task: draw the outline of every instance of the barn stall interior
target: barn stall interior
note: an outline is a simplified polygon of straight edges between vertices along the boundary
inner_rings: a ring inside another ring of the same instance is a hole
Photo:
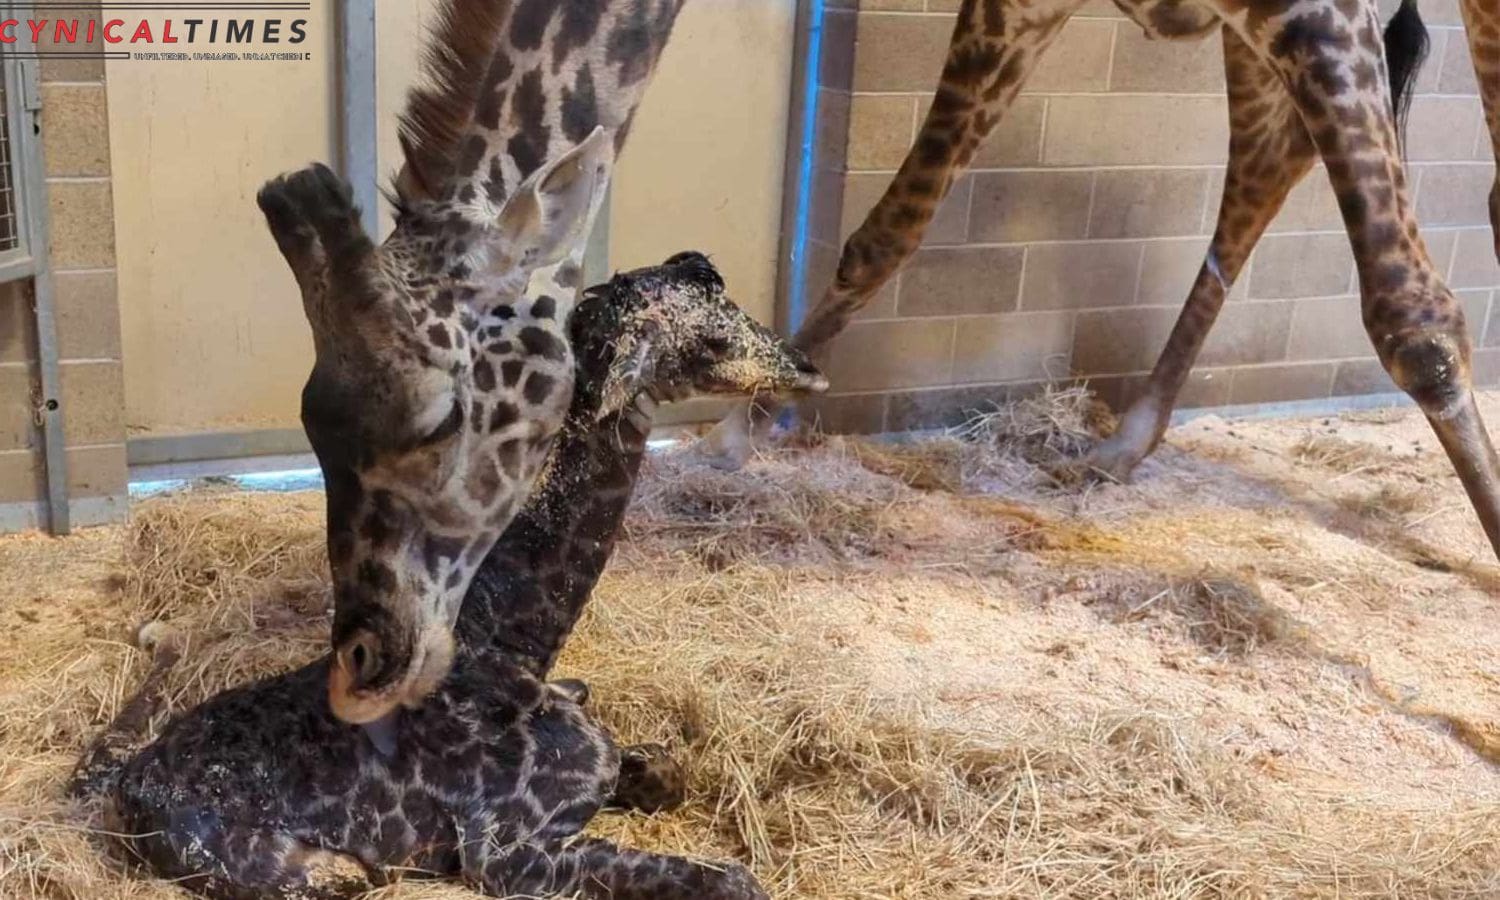
[[[1359,280],[1328,179],[1318,168],[1300,183],[1239,278],[1181,399],[1176,427],[1127,484],[1092,479],[1077,465],[1140,390],[1203,258],[1218,206],[1228,134],[1220,41],[1150,42],[1115,6],[1091,1],[1069,20],[1010,112],[947,197],[916,255],[834,343],[824,368],[833,387],[738,472],[706,466],[692,441],[725,407],[698,400],[663,410],[662,447],[649,454],[616,552],[558,668],[590,683],[589,709],[623,743],[660,742],[688,768],[688,800],[673,812],[600,815],[588,831],[631,847],[746,863],[773,897],[1119,896],[1482,896],[1500,892],[1500,669],[1494,556],[1437,438],[1378,363],[1360,320]],[[14,277],[2,290],[0,524],[1,683],[0,896],[171,897],[180,889],[131,869],[110,849],[104,803],[69,799],[64,786],[87,745],[124,707],[153,665],[137,629],[159,621],[181,644],[150,731],[216,692],[324,655],[331,622],[323,495],[296,414],[313,347],[295,293],[252,198],[265,179],[319,158],[340,164],[383,234],[392,220],[374,185],[400,167],[395,122],[437,3],[372,7],[354,2],[306,9],[315,63],[247,68],[82,58],[6,59]],[[689,247],[711,253],[740,306],[790,334],[832,278],[840,247],[900,165],[930,100],[959,4],[934,0],[755,2],[686,5],[624,150],[586,265],[593,281]],[[1466,310],[1477,386],[1500,380],[1500,336],[1489,322],[1500,279],[1487,209],[1495,162],[1457,1],[1421,4],[1432,42],[1407,123],[1406,173],[1430,256]],[[386,896],[468,896],[469,888],[408,877]],[[1480,394],[1481,412],[1500,422],[1500,395]]]

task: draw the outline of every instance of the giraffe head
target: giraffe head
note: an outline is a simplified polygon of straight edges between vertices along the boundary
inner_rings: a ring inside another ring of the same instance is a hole
[[[522,294],[533,271],[557,262],[581,241],[603,188],[614,148],[598,129],[589,138],[536,169],[505,197],[460,194],[403,206],[394,233],[378,248],[363,231],[347,185],[320,164],[272,181],[257,196],[272,233],[297,280],[314,337],[315,362],[302,394],[302,421],[324,475],[327,494],[327,544],[333,580],[335,611],[329,697],[334,713],[348,722],[367,722],[426,695],[449,670],[454,620],[473,573],[523,501],[570,403],[574,366],[563,323],[568,311],[552,298],[526,299]]]
[[[593,376],[580,382],[580,391],[596,391],[597,417],[602,418],[622,407],[646,387],[662,399],[677,399],[690,394],[771,394],[823,392],[829,383],[802,353],[729,300],[721,275],[704,255],[692,251],[674,255],[661,265],[616,275],[610,282],[588,290],[576,313],[572,330],[582,370]]]

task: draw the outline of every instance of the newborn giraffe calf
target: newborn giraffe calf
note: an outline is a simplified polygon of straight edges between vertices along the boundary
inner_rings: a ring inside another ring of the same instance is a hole
[[[348,725],[330,713],[326,691],[328,657],[278,677],[224,692],[169,723],[155,742],[132,757],[122,750],[147,717],[172,653],[160,654],[147,683],[79,770],[75,792],[108,791],[117,830],[137,857],[158,874],[211,897],[340,897],[370,889],[405,872],[458,876],[489,895],[748,900],[766,896],[746,869],[627,849],[577,835],[606,804],[654,809],[681,796],[675,768],[654,748],[619,749],[582,708],[583,690],[542,681],[607,559],[639,464],[656,396],[675,396],[688,391],[821,390],[826,383],[804,358],[725,299],[718,273],[699,254],[681,254],[659,267],[619,276],[581,303],[570,326],[579,376],[565,424],[527,505],[487,558],[458,615],[456,664],[427,701],[369,726]]]

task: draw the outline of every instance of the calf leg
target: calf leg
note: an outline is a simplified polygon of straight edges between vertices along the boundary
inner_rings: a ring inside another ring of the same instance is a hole
[[[129,757],[138,750],[146,737],[150,722],[163,704],[166,677],[181,656],[183,649],[181,638],[159,623],[150,623],[139,631],[137,643],[152,656],[151,666],[140,687],[105,730],[93,743],[75,770],[69,786],[70,795],[76,797],[92,796],[106,791]]]
[[[219,900],[245,900],[268,897],[292,897],[319,900],[354,897],[375,887],[364,866],[352,856],[328,851],[303,842],[282,831],[236,825],[222,825],[211,816],[186,808],[168,812],[160,822],[126,821],[133,835],[121,839],[129,851],[152,872],[193,893]]]
[[[981,143],[1000,122],[1038,60],[1082,0],[963,0],[932,107],[903,163],[879,201],[844,245],[835,278],[792,339],[816,362],[826,361],[827,346],[920,246],[925,230],[955,181],[967,167]],[[710,461],[726,469],[742,465],[781,408],[772,398],[755,398],[734,408],[705,439],[703,450]]]
[[[490,849],[471,865],[466,864],[466,874],[485,894],[502,897],[530,897],[577,896],[607,900],[769,900],[769,896],[744,866],[733,863],[716,866],[679,857],[621,848],[605,840],[581,839],[565,846],[555,845],[544,849],[527,843]]]
[[[1264,231],[1281,208],[1287,196],[1316,160],[1316,151],[1293,100],[1277,74],[1237,34],[1227,28],[1222,31],[1231,129],[1230,152],[1217,226],[1202,268],[1143,392],[1124,415],[1117,433],[1094,449],[1086,463],[1113,479],[1124,480],[1138,463],[1155,448],[1166,429],[1177,398],[1232,285]]]
[[[1500,556],[1500,467],[1471,391],[1470,344],[1461,306],[1433,267],[1417,228],[1399,153],[1384,68],[1379,23],[1374,2],[1304,4],[1257,31],[1238,21],[1247,40],[1282,74],[1328,168],[1352,244],[1359,274],[1364,324],[1380,360],[1397,385],[1417,402],[1453,463],[1495,551]]]

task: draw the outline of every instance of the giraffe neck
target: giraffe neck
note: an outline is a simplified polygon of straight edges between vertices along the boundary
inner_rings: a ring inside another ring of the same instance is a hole
[[[487,228],[506,199],[538,168],[585,140],[598,127],[619,153],[684,0],[633,0],[562,3],[540,0],[501,4],[491,0],[446,0],[440,9],[437,46],[444,49],[427,64],[427,86],[414,90],[402,120],[402,141],[407,164],[395,183],[404,209],[441,222],[464,220],[477,229]],[[576,300],[583,239],[559,266],[538,271],[531,294],[554,297],[563,318]],[[588,235],[603,195],[596,198],[580,234]]]
[[[462,652],[498,651],[540,676],[550,669],[577,620],[611,554],[643,457],[655,403],[644,395],[623,410],[596,421],[602,373],[581,371],[572,409],[528,502],[485,558],[468,591],[456,626]],[[579,361],[600,360],[600,355],[580,348]]]

